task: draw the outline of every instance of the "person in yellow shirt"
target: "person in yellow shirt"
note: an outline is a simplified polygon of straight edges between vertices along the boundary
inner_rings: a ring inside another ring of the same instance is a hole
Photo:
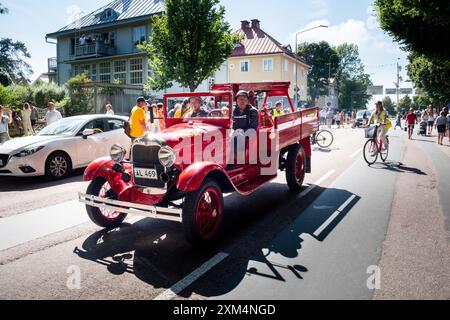
[[[192,110],[190,106],[190,102],[189,99],[185,99],[182,104],[182,105],[181,109],[176,111],[174,118],[188,118],[189,116],[192,112]]]
[[[144,108],[147,106],[147,102],[144,97],[139,97],[137,100],[137,104],[132,110],[130,118],[130,134],[132,138],[133,142],[136,138],[142,137],[145,133],[146,129],[146,116]]]
[[[383,150],[385,150],[386,149],[388,145],[387,136],[388,131],[392,128],[392,123],[389,119],[387,114],[384,109],[383,105],[381,101],[376,102],[376,108],[373,112],[369,120],[368,125],[369,127],[371,123],[379,124],[380,126],[378,130],[378,134],[380,137],[383,143]]]
[[[282,102],[280,101],[279,100],[276,104],[275,109],[273,111],[273,116],[274,118],[284,115],[284,112],[282,106]]]

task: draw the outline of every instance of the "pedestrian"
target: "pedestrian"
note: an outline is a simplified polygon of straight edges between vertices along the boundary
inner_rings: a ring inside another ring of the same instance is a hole
[[[337,112],[335,116],[335,122],[338,129],[340,128],[341,121],[341,117],[339,112]]]
[[[114,112],[112,105],[108,103],[108,104],[105,105],[106,115],[114,116],[115,113]]]
[[[159,124],[159,128],[161,131],[165,129],[164,109],[164,104],[162,103],[158,103],[157,106],[157,116]]]
[[[30,105],[31,109],[31,114],[30,118],[33,129],[34,131],[34,127],[36,123],[39,118],[38,110],[37,109],[32,101],[29,101],[28,104]]]
[[[447,116],[447,129],[449,130],[447,130],[449,141],[450,143],[450,113],[448,113]]]
[[[445,112],[443,111],[441,111],[441,113],[439,117],[438,116],[435,122],[435,126],[437,130],[438,134],[438,143],[439,145],[443,145],[444,133],[445,135],[447,124],[447,118],[444,116]]]
[[[136,139],[141,137],[145,135],[146,129],[146,117],[144,109],[147,105],[147,102],[144,97],[138,97],[136,106],[132,109],[130,117],[130,134],[132,142]]]
[[[34,132],[31,121],[31,108],[29,104],[27,103],[25,103],[22,110],[22,117],[24,133],[25,136],[30,136],[34,134]]]
[[[345,122],[345,113],[342,111],[341,110],[340,117],[340,123],[342,126],[342,128],[344,128]]]
[[[174,118],[175,117],[175,113],[179,111],[180,110],[181,110],[182,105],[179,103],[177,103],[172,110],[168,113],[168,117],[170,118]]]
[[[192,111],[190,105],[190,100],[185,98],[182,104],[181,109],[175,112],[175,118],[187,118]]]
[[[406,117],[406,124],[408,128],[408,134],[410,141],[412,138],[412,137],[415,125],[419,122],[417,122],[417,117],[413,109],[411,108],[408,115]]]
[[[334,114],[332,110],[333,109],[328,109],[327,114],[327,126],[330,130],[332,125]]]
[[[44,120],[45,121],[47,126],[52,124],[62,119],[62,116],[60,112],[56,109],[54,104],[53,102],[49,102],[47,105],[48,110],[45,115]]]
[[[6,109],[1,105],[0,106],[0,144],[1,144],[9,140],[10,140],[9,131],[9,126],[12,122],[12,111],[8,109],[8,114],[4,114],[6,113]]]
[[[435,122],[435,116],[434,111],[432,106],[430,105],[428,109],[428,127],[428,131],[430,136],[432,135],[433,129]]]
[[[429,130],[428,129],[428,119],[429,121],[428,111],[426,108],[421,114],[421,116],[419,120],[418,118],[418,122],[423,122],[421,121],[425,122],[426,125],[425,126],[426,130],[425,134],[426,136]]]
[[[397,127],[400,127],[400,130],[402,130],[401,122],[402,118],[402,114],[399,112],[397,115],[396,120],[396,124],[394,128],[395,131]]]

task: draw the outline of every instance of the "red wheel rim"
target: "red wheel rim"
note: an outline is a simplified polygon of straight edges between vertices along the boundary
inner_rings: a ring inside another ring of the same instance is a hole
[[[103,216],[108,220],[115,220],[120,214],[119,212],[111,210],[100,208],[100,211]],[[102,198],[106,198],[106,196],[109,190],[111,190],[111,188],[108,182],[106,182],[102,187],[99,193],[99,197]]]
[[[222,204],[220,196],[218,190],[212,187],[210,187],[204,191],[200,198],[197,206],[196,215],[196,225],[200,236],[204,239],[208,239],[212,237],[217,231],[220,225],[222,217]]]
[[[297,182],[301,182],[303,178],[304,172],[304,163],[303,156],[302,152],[299,151],[297,155],[296,160],[295,176],[297,180]]]

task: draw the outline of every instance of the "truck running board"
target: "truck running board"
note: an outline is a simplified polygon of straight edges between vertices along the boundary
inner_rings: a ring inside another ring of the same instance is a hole
[[[97,196],[90,195],[79,193],[79,200],[80,202],[92,207],[96,207],[102,209],[116,211],[122,213],[131,214],[141,216],[149,217],[154,219],[171,221],[178,222],[182,223],[182,209],[175,209],[152,206],[144,205],[97,197]]]

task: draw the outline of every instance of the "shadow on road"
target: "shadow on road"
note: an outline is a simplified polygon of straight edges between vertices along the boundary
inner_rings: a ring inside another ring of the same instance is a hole
[[[219,252],[228,252],[230,256],[201,279],[181,293],[181,297],[189,297],[194,293],[207,297],[215,297],[228,293],[238,286],[247,273],[279,281],[285,281],[277,270],[284,269],[291,270],[301,281],[303,273],[308,272],[308,268],[297,264],[285,265],[269,262],[268,253],[276,253],[288,258],[294,258],[301,254],[302,242],[301,235],[307,233],[319,241],[323,241],[345,217],[354,205],[360,200],[358,196],[341,212],[336,211],[353,195],[346,190],[318,188],[305,198],[301,198],[296,194],[289,193],[285,184],[272,183],[247,198],[234,194],[225,198],[224,226],[223,234],[217,245],[213,245],[206,249],[198,249],[191,246],[185,241],[181,224],[150,219],[144,219],[132,224],[125,224],[114,230],[96,232],[86,239],[81,248],[75,248],[73,252],[83,259],[90,260],[105,266],[110,273],[117,275],[131,272],[139,279],[156,288],[169,288],[214,256]],[[260,261],[269,266],[272,274],[266,274],[249,265],[250,261]],[[316,231],[334,215],[330,224],[317,235]],[[329,196],[321,197],[310,207],[311,203],[324,190]]]
[[[384,163],[377,163],[371,166],[371,168],[378,169],[387,170],[400,173],[410,173],[420,175],[427,175],[426,173],[419,169],[405,166],[404,164],[396,161],[387,161]]]
[[[311,150],[313,151],[325,153],[329,153],[333,151],[337,151],[342,149],[338,148],[327,148],[315,147]]]
[[[5,191],[25,191],[36,190],[49,187],[57,186],[69,183],[76,182],[83,182],[83,177],[84,169],[78,169],[71,172],[67,178],[61,180],[51,181],[44,177],[0,177],[0,192]]]

